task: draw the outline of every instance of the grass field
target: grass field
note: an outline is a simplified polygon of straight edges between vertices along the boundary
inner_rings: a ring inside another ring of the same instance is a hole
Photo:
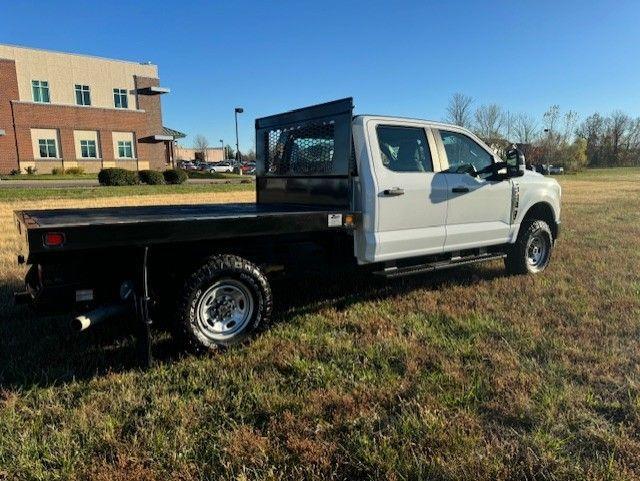
[[[25,206],[24,201],[50,200],[57,199],[93,199],[113,197],[128,199],[124,201],[131,203],[133,199],[140,196],[163,195],[168,198],[176,199],[176,195],[195,194],[201,194],[206,196],[212,193],[234,192],[238,191],[253,192],[255,187],[252,181],[248,179],[246,183],[240,184],[192,184],[170,185],[143,185],[106,187],[102,186],[90,187],[77,187],[53,188],[44,186],[35,188],[31,187],[25,188],[12,187],[8,188],[0,188],[0,202],[8,203],[20,201],[19,205]],[[71,206],[81,205],[74,201]]]
[[[25,180],[30,181],[39,180],[68,180],[91,179],[97,179],[97,173],[84,173],[80,174],[36,174],[28,175],[30,174],[8,175],[0,175],[0,180]]]
[[[160,362],[146,373],[136,368],[132,339],[125,326],[100,326],[84,335],[68,334],[65,317],[37,319],[27,309],[11,307],[10,294],[19,284],[23,271],[13,264],[17,244],[9,214],[16,207],[45,207],[251,200],[251,192],[208,192],[80,200],[47,200],[0,203],[0,480],[29,479],[127,480],[136,479],[349,479],[526,480],[639,479],[640,470],[640,169],[618,169],[563,177],[563,233],[548,271],[537,277],[506,277],[501,262],[391,282],[357,278],[280,287],[274,324],[251,343],[220,354],[200,357],[180,356],[166,333],[156,332],[153,343]]]

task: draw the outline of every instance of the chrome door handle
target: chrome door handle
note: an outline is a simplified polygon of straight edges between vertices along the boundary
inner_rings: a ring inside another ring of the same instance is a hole
[[[465,187],[456,187],[452,188],[452,190],[453,193],[467,193],[469,192],[469,188]]]
[[[393,188],[384,190],[383,193],[386,196],[399,196],[404,194],[404,190],[401,188],[395,187]]]

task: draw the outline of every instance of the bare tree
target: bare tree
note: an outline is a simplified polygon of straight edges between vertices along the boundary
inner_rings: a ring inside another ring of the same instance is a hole
[[[542,145],[544,152],[544,159],[546,163],[554,162],[563,163],[566,156],[566,148],[574,141],[575,128],[578,118],[577,113],[570,110],[562,116],[559,105],[553,105],[543,114],[543,122],[545,135],[542,139]]]
[[[500,132],[503,124],[503,115],[501,107],[496,104],[489,104],[487,105],[482,105],[476,109],[474,117],[475,117],[475,129],[477,134],[484,140],[490,143],[501,138]]]
[[[545,128],[545,132],[552,134],[556,133],[557,127],[558,122],[560,117],[560,110],[558,105],[552,105],[543,115],[543,124]]]
[[[469,127],[471,124],[471,105],[473,101],[471,97],[461,93],[454,93],[450,100],[447,109],[447,121],[453,124],[463,127]]]
[[[575,133],[578,116],[577,112],[570,110],[563,116],[563,130],[561,133],[562,138],[561,140],[563,144],[567,144],[572,142],[575,137]]]
[[[205,136],[201,134],[197,134],[194,139],[194,147],[197,151],[201,153],[204,160],[207,160],[207,150],[209,146],[209,142]]]
[[[244,153],[243,154],[243,160],[246,161],[255,161],[256,159],[256,154],[254,150],[252,149],[250,149]]]
[[[224,148],[224,155],[225,159],[234,159],[235,157],[235,151],[228,143]]]
[[[625,150],[625,139],[628,128],[631,124],[631,120],[628,115],[620,111],[616,111],[611,114],[609,125],[609,135],[611,143],[612,157],[613,163],[618,164],[623,163],[621,152],[621,150]]]
[[[603,150],[603,141],[605,136],[606,124],[606,119],[602,117],[599,113],[594,113],[583,121],[578,128],[576,132],[578,137],[584,139],[587,143],[587,156],[591,165],[602,165],[606,162]]]
[[[516,127],[517,117],[516,115],[508,111],[504,111],[502,115],[502,121],[501,119],[503,137],[509,142],[513,142]]]
[[[535,141],[538,134],[538,130],[537,123],[534,117],[529,114],[521,113],[516,116],[514,127],[514,138],[517,143],[524,144],[531,144]]]

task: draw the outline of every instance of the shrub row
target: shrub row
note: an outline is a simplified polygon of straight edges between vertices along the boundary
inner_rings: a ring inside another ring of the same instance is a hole
[[[169,169],[163,172],[164,178],[166,183],[171,184],[181,184],[185,182],[188,178],[187,174],[185,171],[177,169]]]
[[[148,170],[139,171],[138,175],[140,182],[145,184],[152,185],[159,185],[165,183],[165,179],[163,173],[158,171]]]
[[[128,170],[120,168],[107,168],[100,171],[98,175],[98,180],[101,185],[108,186],[112,186],[135,185],[141,183],[150,185],[171,184],[183,184],[187,179],[187,174],[181,170],[170,169],[163,172],[149,170],[145,170],[138,172]]]
[[[139,183],[138,175],[137,172],[119,168],[107,168],[100,171],[98,175],[98,180],[101,185],[110,186],[114,186],[135,185]]]

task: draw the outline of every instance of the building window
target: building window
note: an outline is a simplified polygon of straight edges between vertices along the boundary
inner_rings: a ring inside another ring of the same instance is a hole
[[[48,81],[33,80],[32,83],[33,101],[40,103],[50,103],[50,99]]]
[[[121,158],[133,158],[133,149],[132,142],[130,141],[119,141],[117,142],[118,150],[118,157]]]
[[[39,152],[40,158],[57,158],[57,152],[56,143],[55,139],[38,139]]]
[[[75,86],[76,104],[84,106],[91,106],[90,90],[89,86],[76,84]]]
[[[81,158],[97,158],[97,154],[96,141],[94,140],[80,140],[81,154]]]
[[[121,89],[115,88],[113,89],[114,99],[114,104],[116,108],[121,108],[125,109],[128,108],[128,95],[126,89]]]

